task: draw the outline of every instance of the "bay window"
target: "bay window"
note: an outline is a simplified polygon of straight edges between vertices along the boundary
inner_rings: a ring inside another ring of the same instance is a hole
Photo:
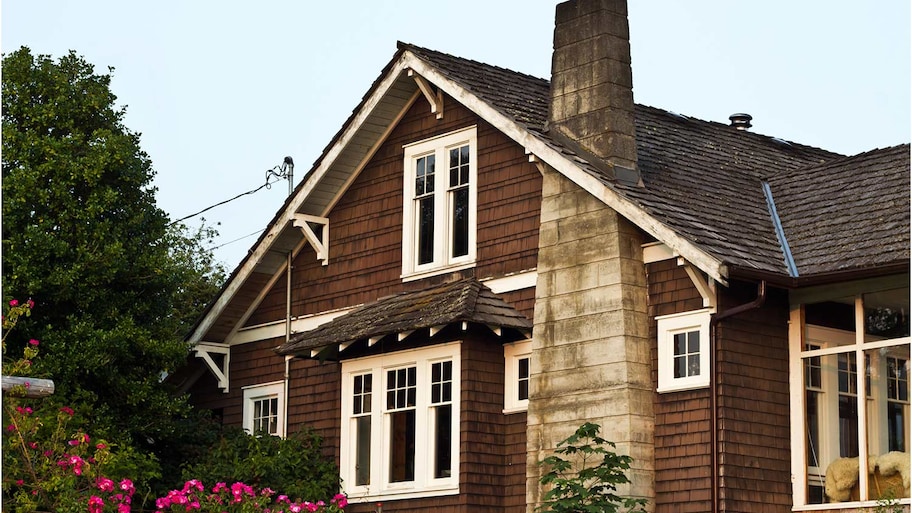
[[[793,300],[790,326],[791,392],[793,403],[800,406],[792,409],[793,472],[796,476],[794,494],[796,507],[818,504],[875,501],[890,496],[908,502],[908,494],[893,484],[896,460],[909,461],[909,366],[910,358],[909,287],[892,288],[901,282],[880,282],[876,289],[835,297],[807,294],[808,301],[803,301],[799,292]],[[858,479],[853,483],[846,483],[845,469]],[[858,460],[870,462],[867,469],[858,470]]]
[[[460,343],[452,343],[433,347],[342,361],[343,388],[340,469],[346,493],[354,500],[365,499],[420,497],[458,493],[459,388]]]

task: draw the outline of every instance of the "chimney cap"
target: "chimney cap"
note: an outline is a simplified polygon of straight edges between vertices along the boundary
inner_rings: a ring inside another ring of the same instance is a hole
[[[745,130],[749,129],[753,125],[749,122],[752,120],[752,115],[745,113],[736,113],[729,116],[731,122],[730,126],[731,126],[739,130]]]

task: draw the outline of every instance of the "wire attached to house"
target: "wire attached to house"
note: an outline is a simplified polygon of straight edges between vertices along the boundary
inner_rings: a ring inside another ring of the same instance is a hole
[[[231,198],[212,205],[192,214],[170,222],[167,226],[171,226],[187,219],[197,216],[214,208],[228,203],[244,196],[253,194],[264,188],[270,189],[272,184],[282,179],[289,179],[289,195],[293,187],[293,170],[294,166],[292,158],[288,156],[284,158],[283,164],[275,166],[266,171],[266,180],[264,184],[252,190],[237,195]]]

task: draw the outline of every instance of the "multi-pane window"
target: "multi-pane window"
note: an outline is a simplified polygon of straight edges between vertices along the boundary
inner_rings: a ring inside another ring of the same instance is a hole
[[[475,241],[477,181],[476,162],[476,130],[472,127],[404,147],[405,179],[403,229],[403,277],[415,277],[472,265],[475,258]]]
[[[877,501],[889,496],[909,501],[906,491],[890,488],[887,480],[894,471],[896,452],[907,453],[909,446],[909,288],[887,289],[862,293],[820,301],[821,291],[804,292],[815,301],[801,302],[802,294],[794,294],[790,325],[790,354],[792,358],[792,426],[794,490],[795,506],[835,502]],[[844,475],[848,467],[857,467],[859,461],[866,461],[878,473],[858,472],[858,480],[844,490],[833,484],[837,475]]]
[[[673,338],[674,353],[673,357],[674,377],[677,379],[700,375],[701,371],[700,366],[700,357],[701,353],[700,344],[700,333],[699,329],[672,334]]]
[[[709,385],[709,323],[711,311],[708,309],[687,312],[657,317],[658,353],[658,392],[670,392],[705,387]]]
[[[504,344],[505,378],[504,401],[504,412],[508,413],[526,410],[529,402],[531,373],[531,359],[532,345],[530,340]]]
[[[244,399],[243,426],[249,434],[283,436],[284,418],[284,382],[275,382],[274,383],[252,386],[243,388]]]
[[[458,492],[459,343],[452,343],[423,349],[343,361],[342,366],[343,379],[341,475],[350,497],[397,498],[450,494]]]

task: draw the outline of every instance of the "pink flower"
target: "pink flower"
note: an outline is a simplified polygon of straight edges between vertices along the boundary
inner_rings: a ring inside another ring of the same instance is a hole
[[[77,440],[71,440],[67,443],[71,446],[75,446],[79,445],[80,442]]]
[[[335,504],[341,508],[345,508],[348,503],[346,495],[340,493],[335,495],[331,502]]]
[[[32,309],[35,305],[35,303],[31,298],[29,300],[28,298],[26,305],[27,303],[28,308]]]
[[[17,429],[17,427],[13,424],[11,424],[7,426],[7,431],[11,432],[15,432]]]
[[[24,480],[20,479],[19,479],[14,483],[18,486],[22,486],[24,484]]]
[[[113,491],[114,487],[114,483],[111,479],[104,477],[99,477],[96,483],[98,489],[102,491],[107,492]]]
[[[127,503],[122,503],[117,506],[117,509],[118,513],[130,513],[131,509],[129,504]]]
[[[18,306],[19,303],[18,300],[14,299],[9,301],[9,306],[14,307]]]
[[[33,346],[37,346],[39,345],[39,341],[36,339],[30,339],[28,343]]]
[[[131,495],[135,492],[135,488],[133,482],[129,479],[123,479],[120,483],[120,489],[124,491],[129,495]]]
[[[104,504],[104,501],[100,497],[92,495],[88,502],[88,507],[89,513],[102,513]]]
[[[69,415],[69,416],[73,416],[75,412],[74,411],[73,409],[67,406],[65,406],[60,408],[60,411]]]
[[[98,443],[95,447],[99,450],[105,449],[107,447],[106,444],[102,443]]]

